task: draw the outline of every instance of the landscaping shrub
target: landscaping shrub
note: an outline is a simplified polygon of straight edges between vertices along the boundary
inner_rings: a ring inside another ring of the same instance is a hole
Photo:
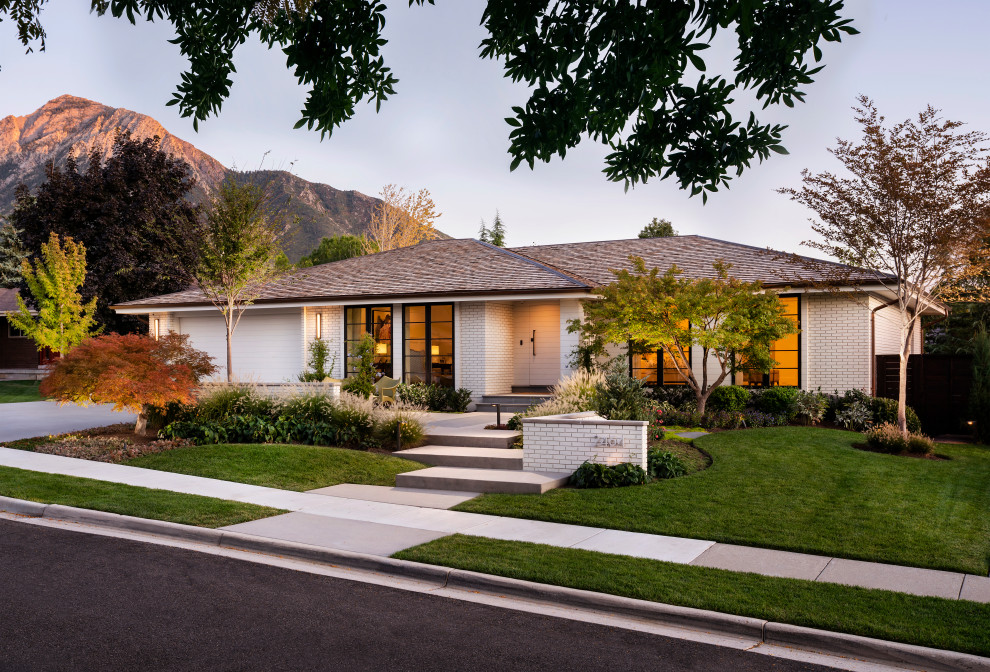
[[[647,470],[649,475],[655,479],[667,479],[679,477],[686,474],[686,468],[682,460],[671,452],[654,449],[647,452]]]
[[[239,415],[252,416],[264,418],[273,418],[279,413],[280,403],[272,398],[259,394],[254,387],[247,385],[219,385],[208,388],[196,401],[194,414],[196,419],[207,421],[220,421],[232,416]]]
[[[787,425],[789,418],[785,415],[776,415],[754,410],[743,412],[743,418],[747,428],[775,427]]]
[[[799,391],[795,403],[796,417],[803,419],[806,424],[816,424],[824,418],[829,406],[829,396],[820,392]]]
[[[348,357],[348,364],[354,368],[342,385],[342,389],[354,395],[368,398],[373,394],[377,371],[374,367],[374,358],[375,340],[370,334],[366,334],[354,347],[353,354]]]
[[[935,443],[933,439],[920,433],[913,433],[909,436],[908,443],[908,452],[916,454],[930,455],[934,453],[935,447]]]
[[[412,405],[422,407],[435,412],[465,412],[471,401],[471,391],[465,388],[453,389],[434,384],[415,383],[413,384],[399,384],[396,391],[396,399]]]
[[[646,484],[649,479],[647,472],[639,466],[631,463],[623,463],[612,466],[586,461],[571,475],[570,484],[577,488],[610,488]]]
[[[422,412],[415,407],[399,403],[386,408],[380,408],[376,411],[380,416],[375,424],[375,436],[379,445],[387,450],[397,450],[396,431],[401,421],[401,445],[402,449],[417,447],[425,441],[425,432],[421,418]]]
[[[873,412],[870,397],[864,392],[860,390],[850,390],[836,400],[835,421],[847,429],[855,431],[864,431],[873,421]]]
[[[309,345],[309,352],[308,369],[298,376],[299,381],[304,382],[319,382],[331,377],[336,361],[336,355],[331,357],[329,345],[324,339],[316,339]]]
[[[706,411],[721,411],[738,412],[744,410],[750,401],[751,393],[747,388],[741,386],[731,385],[718,386],[711,392],[706,405]]]
[[[870,400],[870,404],[873,422],[877,424],[888,423],[897,424],[897,410],[898,404],[897,400],[879,397],[875,397]],[[910,406],[906,406],[906,412],[907,428],[910,433],[919,433],[922,429],[920,420],[914,410]]]
[[[696,409],[696,397],[694,391],[686,385],[671,385],[669,386],[658,386],[648,390],[649,394],[653,400],[661,404],[669,404],[673,409],[681,411],[691,411]]]
[[[765,389],[753,400],[757,411],[777,416],[783,415],[789,419],[795,416],[797,399],[799,391],[795,388],[778,386]]]
[[[867,443],[876,450],[889,453],[898,453],[906,451],[908,446],[908,439],[903,436],[897,425],[889,423],[882,423],[869,428],[866,433]]]
[[[648,441],[660,441],[664,439],[665,433],[664,421],[665,413],[665,408],[659,405],[653,409],[648,428]],[[669,405],[666,407],[669,409]]]
[[[646,421],[650,420],[651,414],[652,402],[645,389],[643,381],[631,377],[621,365],[612,368],[605,377],[604,381],[596,386],[593,402],[594,410],[604,418],[612,420],[629,420]]]
[[[290,398],[283,401],[279,416],[302,423],[329,423],[332,419],[333,401],[328,395],[316,393]]]

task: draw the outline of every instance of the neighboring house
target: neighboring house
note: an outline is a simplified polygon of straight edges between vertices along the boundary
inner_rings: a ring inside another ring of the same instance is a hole
[[[12,288],[0,288],[0,377],[36,377],[40,375],[39,367],[49,362],[50,358],[39,352],[34,342],[10,323],[6,316],[7,312],[14,312],[18,310],[17,299],[19,290]]]
[[[779,294],[802,331],[777,343],[773,354],[780,366],[769,373],[738,374],[735,383],[749,385],[790,385],[823,390],[872,389],[874,354],[896,353],[898,333],[896,308],[881,308],[890,299],[865,271],[851,277],[857,288],[854,294],[821,291],[803,264],[777,259],[774,254],[759,248],[697,236],[549,245],[504,249],[469,239],[441,240],[299,270],[268,286],[255,303],[247,308],[234,336],[233,359],[237,379],[264,382],[293,381],[304,368],[309,344],[318,337],[328,341],[335,356],[334,376],[348,376],[347,356],[366,333],[374,335],[377,368],[383,373],[410,382],[430,382],[470,389],[477,401],[481,396],[552,385],[572,370],[570,360],[578,338],[567,330],[568,321],[582,316],[582,301],[594,297],[597,288],[614,280],[609,269],[628,267],[630,254],[643,257],[647,265],[665,270],[675,263],[689,277],[711,276],[716,258],[732,264],[731,275],[746,281],[759,280]],[[118,313],[148,315],[152,335],[173,331],[190,335],[192,345],[209,353],[222,368],[225,361],[225,334],[221,315],[196,288],[116,305]],[[629,357],[631,373],[655,384],[683,384],[655,355]],[[913,352],[921,352],[922,334],[914,334]],[[692,352],[693,366],[700,368],[701,352]]]

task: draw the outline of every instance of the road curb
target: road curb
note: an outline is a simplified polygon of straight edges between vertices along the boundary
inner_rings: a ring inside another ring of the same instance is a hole
[[[326,564],[430,583],[455,590],[511,596],[535,601],[629,616],[679,628],[745,638],[768,644],[884,664],[907,665],[935,672],[990,672],[990,658],[968,654],[766,621],[759,619],[648,601],[384,557],[230,532],[59,505],[49,505],[0,496],[0,511],[26,516],[83,523],[110,528],[148,533],[211,545]]]
[[[883,663],[889,663],[921,668],[929,672],[981,672],[990,671],[990,659],[969,654],[899,643],[859,636],[785,624],[767,622],[764,641],[768,644],[825,652],[836,655]]]
[[[654,602],[571,588],[455,569],[450,571],[446,587],[481,592],[489,592],[582,608],[605,611],[662,623],[668,625],[706,632],[712,632],[763,641],[765,620]]]

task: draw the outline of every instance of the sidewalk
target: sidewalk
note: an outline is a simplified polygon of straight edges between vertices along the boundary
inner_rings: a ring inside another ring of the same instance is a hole
[[[415,501],[422,495],[400,489],[369,486],[335,486],[310,492],[296,492],[113,464],[0,448],[0,466],[73,476],[238,501],[288,510],[292,513],[230,526],[223,529],[264,537],[355,552],[387,556],[406,548],[455,533],[495,539],[530,542],[737,571],[897,591],[911,594],[990,603],[990,578],[966,574],[858,561],[724,544],[707,541],[452,511],[437,506],[451,506],[470,497],[472,493],[429,493],[433,498],[425,506],[394,502]]]

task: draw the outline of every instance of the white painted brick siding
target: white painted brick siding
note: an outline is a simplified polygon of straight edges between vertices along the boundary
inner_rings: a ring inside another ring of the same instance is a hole
[[[471,390],[473,401],[477,402],[483,395],[511,392],[513,373],[513,305],[508,302],[462,302],[455,305],[455,363],[457,386]]]
[[[803,299],[808,305],[807,320],[803,327],[802,337],[807,343],[807,358],[802,363],[807,372],[807,389],[821,388],[825,392],[859,389],[869,392],[871,377],[870,336],[870,322],[868,302],[866,296],[853,296],[846,294],[816,293],[804,295]]]
[[[328,343],[331,359],[334,359],[331,378],[343,379],[345,362],[343,337],[344,331],[344,307],[337,305],[309,307],[303,309],[303,316],[302,361],[308,365],[310,344],[316,339],[316,315],[320,313],[322,323],[321,328],[323,340]]]
[[[167,312],[162,312],[158,313],[149,313],[149,335],[154,336],[154,323],[155,319],[159,319],[159,328],[160,336],[164,336],[171,332],[178,332],[178,322],[175,313]]]
[[[629,462],[646,468],[647,422],[609,421],[593,413],[573,414],[523,419],[523,470],[534,472],[573,472],[586,461],[612,465]],[[621,439],[622,445],[607,446],[598,444],[601,437],[612,439]]]

